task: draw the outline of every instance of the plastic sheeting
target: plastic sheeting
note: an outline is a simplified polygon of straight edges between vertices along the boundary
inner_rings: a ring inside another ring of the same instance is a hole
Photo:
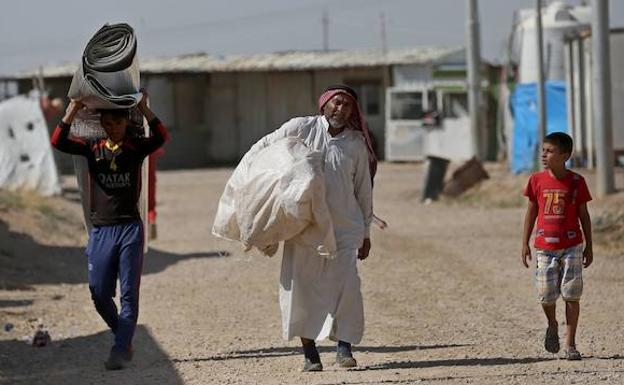
[[[514,120],[513,145],[511,163],[511,169],[513,173],[529,172],[534,171],[537,159],[537,146],[539,141],[537,136],[538,122],[537,87],[535,83],[517,84],[510,99],[511,108]],[[546,134],[557,132],[568,132],[566,90],[565,83],[558,81],[550,81],[545,83],[546,103],[546,117],[547,123]]]
[[[137,42],[132,28],[127,24],[120,24],[104,25],[89,41],[84,51],[81,63],[74,75],[68,94],[70,98],[80,100],[91,109],[107,109],[128,108],[136,106],[141,99],[139,66],[137,55]]]
[[[31,190],[47,196],[61,193],[59,177],[51,147],[46,123],[40,105],[40,97],[38,93],[32,93],[27,96],[19,96],[0,102],[0,187],[12,190],[23,189]]]
[[[224,238],[241,242],[246,248],[255,247],[261,250],[270,250],[269,255],[276,251],[275,244],[281,241],[293,239],[316,250],[320,256],[333,257],[336,252],[336,242],[330,215],[325,199],[325,182],[322,170],[323,157],[321,152],[310,150],[300,138],[289,137],[277,141],[256,153],[247,153],[234,171],[227,184],[220,200],[213,226],[213,234]]]

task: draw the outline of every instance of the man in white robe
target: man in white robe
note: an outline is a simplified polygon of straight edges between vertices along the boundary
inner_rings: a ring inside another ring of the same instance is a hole
[[[357,105],[357,93],[347,86],[331,86],[319,98],[320,115],[294,118],[255,144],[251,151],[259,150],[282,138],[293,136],[301,138],[310,148],[324,153],[324,172],[326,183],[326,198],[332,219],[338,251],[334,259],[321,258],[315,249],[292,240],[285,242],[283,256],[280,284],[280,304],[282,315],[284,338],[289,340],[297,336],[301,338],[305,359],[303,371],[322,371],[322,365],[314,341],[328,338],[338,342],[336,363],[343,367],[353,367],[357,365],[351,351],[351,345],[361,342],[364,328],[363,304],[357,267],[357,259],[366,259],[370,249],[370,227],[373,215],[372,202],[372,175],[376,169],[376,160],[363,116]]]

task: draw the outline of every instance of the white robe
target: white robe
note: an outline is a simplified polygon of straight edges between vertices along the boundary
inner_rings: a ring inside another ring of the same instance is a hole
[[[331,213],[338,252],[335,259],[319,258],[316,251],[298,242],[296,237],[285,242],[280,283],[280,305],[282,313],[283,335],[286,340],[297,336],[317,340],[328,338],[358,344],[361,340],[364,328],[363,305],[357,268],[357,250],[369,235],[372,218],[372,187],[369,169],[368,152],[362,133],[348,129],[332,138],[328,131],[329,125],[324,116],[311,116],[292,119],[254,145],[250,152],[261,149],[282,138],[290,136],[300,137],[310,148],[324,152],[324,170],[326,185],[326,200]]]

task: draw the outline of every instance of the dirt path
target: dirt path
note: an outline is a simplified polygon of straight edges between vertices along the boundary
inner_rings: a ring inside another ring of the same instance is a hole
[[[531,270],[524,269],[518,261],[523,209],[517,207],[438,203],[423,205],[418,202],[422,167],[414,165],[382,165],[376,184],[376,212],[391,223],[387,232],[373,231],[373,252],[368,260],[360,264],[367,322],[364,340],[354,351],[361,367],[347,371],[331,365],[334,355],[330,341],[321,342],[324,373],[300,374],[302,362],[297,342],[281,340],[277,292],[280,258],[267,259],[243,254],[237,245],[215,239],[209,232],[218,199],[230,170],[205,170],[159,173],[159,238],[146,258],[142,285],[140,322],[135,342],[136,358],[131,367],[118,373],[104,372],[102,363],[112,339],[93,309],[88,292],[77,203],[61,199],[56,201],[68,218],[56,231],[73,232],[72,236],[45,237],[46,231],[33,231],[27,237],[6,210],[0,213],[0,263],[9,266],[9,281],[0,292],[0,321],[15,325],[11,331],[0,330],[0,384],[399,384],[404,383],[473,384],[624,384],[624,322],[622,318],[624,271],[622,256],[596,248],[595,264],[585,274],[586,289],[582,303],[578,345],[586,360],[568,363],[542,349],[543,317],[534,299]],[[50,332],[53,345],[37,349],[24,342],[39,324]]]

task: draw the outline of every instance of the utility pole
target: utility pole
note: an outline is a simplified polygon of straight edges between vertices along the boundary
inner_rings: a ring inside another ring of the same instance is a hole
[[[381,44],[382,52],[384,56],[387,54],[387,48],[388,50],[387,43],[386,23],[386,19],[385,12],[382,11],[380,14],[380,28]]]
[[[325,10],[323,11],[322,20],[323,50],[325,52],[329,51],[329,19],[328,12],[329,11]]]
[[[612,119],[611,83],[609,34],[609,0],[592,0],[592,56],[593,66],[592,71],[593,85],[593,118],[595,134],[597,173],[597,196],[603,197],[615,191],[614,176],[614,161]]]
[[[467,47],[468,97],[473,154],[478,158],[481,158],[480,121],[481,74],[480,39],[480,31],[478,13],[477,0],[467,0],[467,13],[468,17],[467,24]]]
[[[536,0],[536,19],[537,59],[537,71],[538,75],[537,80],[537,93],[538,115],[538,122],[536,152],[534,159],[535,159],[536,169],[541,169],[541,157],[543,142],[547,132],[546,127],[547,123],[546,118],[546,105],[544,77],[543,52],[543,39],[542,16],[542,0]]]

